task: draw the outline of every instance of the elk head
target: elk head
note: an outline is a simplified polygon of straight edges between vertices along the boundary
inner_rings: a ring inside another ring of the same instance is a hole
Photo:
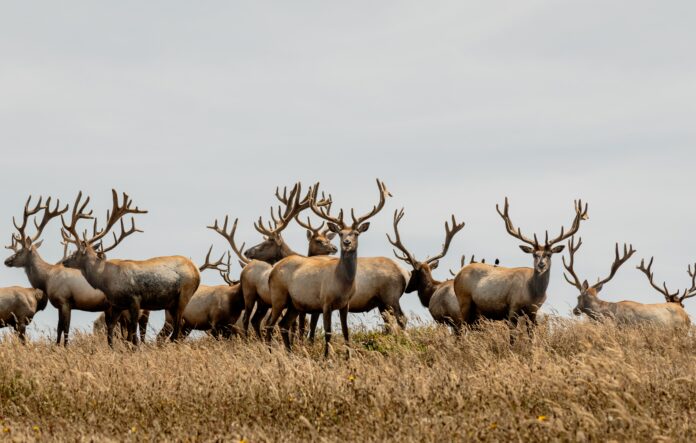
[[[577,288],[580,292],[577,305],[573,310],[574,315],[578,316],[583,312],[592,318],[597,320],[599,309],[597,309],[598,301],[598,294],[602,289],[604,285],[612,279],[618,270],[636,251],[633,246],[624,244],[622,256],[620,255],[619,244],[615,244],[615,258],[610,270],[609,276],[590,286],[587,280],[581,282],[574,270],[574,262],[575,254],[582,244],[582,240],[580,237],[576,245],[573,237],[568,241],[569,258],[568,263],[563,256],[563,265],[567,272],[564,277],[568,283]]]
[[[311,221],[308,216],[306,223],[302,222],[298,214],[295,218],[296,222],[307,230],[306,234],[309,242],[308,256],[331,255],[337,253],[338,249],[331,242],[335,237],[337,233],[331,232],[328,228],[322,229],[325,225],[324,221],[316,228],[312,226]],[[330,204],[327,209],[330,211]]]
[[[691,265],[688,266],[687,271],[691,279],[691,287],[684,290],[680,296],[680,291],[672,292],[668,289],[665,282],[663,282],[663,286],[659,287],[654,281],[654,275],[651,268],[655,257],[651,257],[650,261],[647,267],[645,267],[644,259],[642,259],[640,264],[637,268],[646,275],[652,287],[662,294],[668,303],[676,303],[684,307],[683,300],[696,296],[696,263],[694,266],[693,271]]]
[[[404,215],[403,209],[394,212],[393,229],[394,227],[394,240],[387,234],[388,241],[402,253],[400,254],[394,249],[395,256],[411,266],[413,270],[405,291],[407,294],[421,289],[433,283],[431,271],[437,268],[439,264],[439,260],[443,258],[447,253],[452,240],[455,235],[464,228],[465,223],[457,223],[454,215],[451,216],[452,227],[450,228],[449,222],[445,222],[445,239],[440,253],[423,261],[418,261],[414,256],[402,243],[398,229],[398,225]]]
[[[296,183],[288,194],[287,187],[285,187],[282,196],[276,187],[275,197],[282,203],[276,208],[272,207],[270,213],[272,224],[270,220],[265,227],[261,216],[254,224],[255,229],[264,236],[264,241],[248,249],[245,253],[246,258],[254,260],[264,261],[273,264],[291,253],[281,234],[291,220],[302,211],[309,207],[309,202],[312,192],[311,188],[305,196],[301,199],[301,183]],[[317,204],[321,206],[328,204],[329,200],[323,199]]]
[[[533,255],[535,272],[539,275],[546,273],[550,268],[552,254],[563,252],[564,245],[555,245],[573,236],[579,229],[581,221],[589,218],[587,212],[588,206],[587,203],[583,209],[582,200],[574,201],[576,214],[570,229],[566,233],[564,227],[562,227],[559,236],[550,240],[547,230],[544,245],[540,244],[535,233],[533,239],[524,236],[519,228],[515,228],[509,216],[509,206],[508,199],[506,196],[503,211],[496,204],[496,209],[498,213],[503,219],[506,225],[506,229],[509,234],[527,244],[525,245],[519,245],[523,252]]]
[[[310,209],[317,215],[327,221],[327,226],[329,231],[339,236],[342,253],[353,253],[357,251],[358,245],[358,238],[360,234],[366,232],[369,228],[370,224],[367,220],[374,216],[384,207],[387,196],[391,196],[384,183],[378,179],[376,180],[380,195],[380,202],[375,206],[366,214],[362,216],[356,217],[354,209],[351,209],[352,224],[346,224],[343,218],[344,214],[341,208],[337,217],[329,215],[330,209],[325,207],[329,205],[320,206],[317,197],[319,184],[318,183],[313,187],[312,194],[310,198]]]
[[[127,230],[123,221],[123,217],[128,214],[143,214],[148,212],[137,207],[131,208],[132,201],[127,194],[123,192],[123,203],[119,203],[118,193],[112,189],[112,209],[107,212],[107,219],[105,227],[99,231],[97,227],[97,221],[92,215],[92,211],[84,212],[90,200],[89,196],[81,205],[82,191],[79,192],[73,207],[70,224],[66,224],[61,215],[63,226],[61,231],[64,242],[74,244],[77,249],[63,260],[63,265],[72,268],[84,268],[86,264],[105,260],[105,254],[113,249],[128,236],[136,232],[143,232],[135,227],[134,218],[131,216],[131,226]],[[94,219],[93,232],[89,238],[85,229],[81,239],[77,230],[77,223],[82,219]],[[119,221],[120,223],[120,234],[112,233],[114,241],[112,245],[104,248],[102,240]]]
[[[45,227],[51,219],[60,216],[68,210],[68,206],[60,210],[60,200],[57,200],[54,209],[50,209],[51,203],[51,196],[46,201],[44,206],[42,203],[42,198],[40,197],[37,204],[31,209],[30,205],[32,197],[30,195],[24,206],[22,223],[19,226],[13,216],[13,223],[17,232],[12,235],[11,244],[5,248],[15,251],[13,255],[6,259],[5,265],[9,267],[23,267],[28,265],[32,256],[43,242],[39,239]],[[35,217],[33,221],[36,231],[33,236],[29,236],[25,232],[29,218],[36,215],[43,210],[43,217],[41,222],[37,222]]]

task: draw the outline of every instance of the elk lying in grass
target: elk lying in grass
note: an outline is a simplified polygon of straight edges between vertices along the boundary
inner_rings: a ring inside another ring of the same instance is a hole
[[[35,314],[46,307],[48,300],[47,294],[40,289],[11,286],[13,287],[0,288],[0,327],[13,327],[17,333],[22,343],[26,342],[25,332],[27,327],[31,322]]]
[[[394,212],[393,228],[394,232],[394,240],[387,234],[388,241],[402,253],[394,252],[395,256],[399,259],[410,265],[413,269],[405,291],[407,293],[417,291],[421,304],[428,308],[435,321],[451,326],[454,331],[458,332],[462,324],[462,320],[458,302],[454,291],[452,278],[445,281],[435,280],[431,272],[438,267],[440,261],[446,254],[455,235],[464,228],[465,223],[457,223],[453,214],[451,219],[452,225],[451,229],[448,222],[445,222],[445,240],[440,253],[423,261],[418,261],[415,257],[403,244],[398,229],[398,225],[404,215],[403,209]]]
[[[117,323],[119,327],[118,332],[118,336],[126,341],[128,335],[128,331],[131,321],[131,319],[129,311],[123,311],[115,315],[117,316]],[[150,310],[141,310],[139,316],[136,326],[138,330],[140,339],[141,342],[145,342],[146,337],[147,327],[149,320]],[[101,313],[93,323],[93,334],[107,334],[106,313]]]
[[[555,245],[573,236],[579,229],[581,221],[587,219],[587,204],[584,208],[581,201],[575,201],[575,216],[571,228],[566,232],[563,227],[559,236],[549,241],[547,230],[545,242],[540,244],[535,233],[533,240],[521,234],[521,230],[514,227],[510,219],[508,199],[506,198],[503,212],[496,206],[497,211],[504,221],[509,234],[528,244],[519,246],[523,252],[533,255],[534,268],[515,268],[497,267],[480,263],[470,264],[461,269],[455,278],[454,289],[458,299],[463,320],[470,324],[479,318],[495,320],[506,320],[510,322],[511,327],[515,327],[520,317],[525,316],[535,325],[537,311],[545,301],[550,275],[551,258],[553,254],[561,252],[565,245]]]
[[[304,198],[300,198],[301,194],[301,185],[297,182],[288,195],[286,187],[282,196],[276,188],[276,196],[284,207],[284,211],[281,207],[277,207],[277,218],[272,208],[271,215],[273,226],[265,226],[261,217],[254,225],[256,230],[264,236],[263,242],[245,251],[243,243],[239,249],[234,241],[238,219],[235,220],[230,231],[227,231],[228,221],[227,215],[221,228],[216,219],[213,225],[208,227],[225,238],[244,266],[240,276],[241,285],[245,303],[242,325],[244,334],[248,336],[248,328],[250,319],[257,336],[261,337],[260,325],[271,306],[271,301],[268,283],[268,278],[274,264],[286,256],[299,255],[286,244],[281,234],[293,218],[309,207],[311,189]],[[318,255],[334,254],[337,249],[329,242],[316,244],[316,248],[312,252]],[[322,206],[329,204],[330,200],[323,199],[317,203]],[[254,317],[250,317],[255,308]]]
[[[564,275],[566,281],[580,291],[577,300],[577,304],[573,311],[574,315],[578,316],[584,314],[594,320],[612,319],[619,324],[660,323],[672,316],[674,310],[667,304],[643,304],[631,301],[609,302],[598,299],[598,294],[606,284],[613,278],[620,267],[636,252],[631,245],[624,244],[622,256],[620,255],[619,244],[615,244],[615,259],[611,266],[609,276],[603,279],[598,279],[597,283],[590,285],[587,280],[581,281],[574,269],[575,255],[583,243],[581,238],[576,242],[572,237],[568,244],[569,259],[563,258],[563,264],[566,271]]]
[[[684,309],[684,300],[696,296],[696,263],[693,270],[690,264],[686,270],[691,279],[691,288],[685,289],[680,296],[680,291],[672,292],[667,288],[666,282],[663,282],[663,286],[659,287],[654,281],[654,276],[652,269],[654,258],[652,256],[649,263],[646,268],[644,258],[637,268],[644,273],[648,279],[651,286],[665,297],[669,309],[673,314],[675,325],[684,325],[688,326],[690,322],[689,316]]]
[[[105,253],[116,247],[123,239],[137,231],[133,217],[129,230],[124,227],[123,217],[128,214],[140,214],[148,212],[135,207],[131,209],[132,202],[127,194],[123,193],[123,203],[120,204],[117,192],[112,190],[112,208],[107,214],[105,227],[99,231],[95,228],[93,236],[88,238],[86,232],[81,239],[78,234],[77,223],[82,219],[92,218],[91,212],[84,212],[90,197],[81,205],[82,192],[78,194],[72,212],[71,222],[67,225],[64,220],[62,234],[65,241],[76,245],[77,250],[64,260],[64,266],[79,269],[92,286],[103,291],[112,309],[107,312],[107,332],[109,345],[113,347],[113,332],[116,321],[115,313],[128,310],[132,318],[137,318],[141,309],[154,310],[167,310],[174,320],[172,340],[179,339],[180,333],[181,321],[185,307],[200,283],[200,275],[198,269],[188,258],[180,256],[159,257],[146,260],[109,260],[98,255],[96,251],[101,245],[101,241],[120,220],[121,231],[119,237],[113,232],[114,242],[110,247],[100,249]],[[127,339],[137,345],[136,322],[130,322]]]
[[[383,183],[377,180],[377,184],[380,192],[380,201],[370,212],[357,218],[351,209],[352,224],[348,225],[344,222],[342,209],[337,217],[332,217],[327,210],[316,205],[316,195],[318,191],[318,185],[314,187],[310,204],[312,211],[327,221],[330,231],[339,234],[341,251],[340,258],[323,256],[313,257],[289,256],[277,263],[271,272],[269,280],[272,304],[272,314],[267,326],[267,341],[271,339],[274,326],[285,308],[285,314],[280,324],[282,337],[286,347],[290,350],[289,328],[299,313],[323,313],[325,337],[325,346],[324,355],[328,355],[331,336],[331,315],[334,310],[339,310],[344,339],[348,342],[347,316],[350,303],[356,291],[358,264],[357,252],[359,235],[369,229],[369,219],[377,214],[384,206],[389,193]]]
[[[235,324],[241,315],[244,308],[244,300],[241,290],[241,284],[237,281],[233,281],[230,277],[231,266],[229,253],[227,253],[228,258],[225,264],[223,260],[225,254],[216,262],[210,263],[211,246],[206,256],[204,264],[198,268],[201,272],[207,269],[218,271],[226,284],[212,286],[200,284],[184,310],[182,328],[182,336],[187,337],[194,330],[209,332],[214,338],[229,338],[236,333]],[[172,332],[172,320],[170,314],[166,312],[165,319],[165,326],[160,333],[159,339],[164,339]]]
[[[104,311],[110,306],[103,292],[92,287],[78,270],[67,268],[60,264],[53,265],[46,262],[41,258],[38,249],[43,242],[39,239],[44,229],[50,220],[61,215],[67,211],[68,207],[60,209],[60,201],[56,202],[55,208],[51,209],[51,197],[43,205],[41,197],[35,206],[31,207],[31,195],[25,205],[23,213],[22,223],[18,224],[13,217],[13,223],[17,232],[12,237],[12,244],[6,248],[13,250],[14,254],[5,260],[5,265],[11,267],[24,268],[30,283],[33,287],[46,293],[50,302],[58,311],[57,344],[61,344],[61,337],[64,345],[68,345],[72,309],[94,312]],[[27,223],[32,216],[36,231],[33,236],[26,233]],[[37,222],[36,216],[42,212],[41,222]]]

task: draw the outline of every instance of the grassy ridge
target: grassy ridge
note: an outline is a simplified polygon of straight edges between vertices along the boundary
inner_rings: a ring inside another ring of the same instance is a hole
[[[76,336],[69,349],[58,348],[46,340],[23,346],[10,336],[0,343],[0,414],[3,436],[24,440],[39,437],[60,440],[98,439],[235,440],[257,441],[274,440],[404,440],[437,441],[456,439],[505,440],[696,440],[692,423],[696,412],[696,338],[689,334],[647,328],[620,330],[611,325],[596,325],[553,318],[540,326],[532,340],[523,339],[510,346],[506,326],[495,323],[456,339],[443,328],[421,326],[393,336],[367,331],[354,333],[350,360],[340,339],[336,340],[335,353],[326,361],[321,356],[321,344],[298,348],[291,355],[275,344],[271,352],[263,344],[238,340],[227,342],[204,339],[159,347],[149,344],[134,352],[125,348],[109,351],[102,337]]]

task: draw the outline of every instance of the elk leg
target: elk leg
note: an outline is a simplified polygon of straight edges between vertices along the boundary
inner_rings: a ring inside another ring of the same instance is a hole
[[[294,329],[296,325],[296,320],[299,313],[293,306],[289,306],[286,310],[285,314],[279,324],[283,341],[287,350],[290,351],[292,346],[290,339],[290,329]]]
[[[331,329],[331,314],[332,312],[329,306],[324,306],[322,316],[323,314],[324,331],[325,335],[325,339],[324,358],[328,357],[329,352],[329,348],[332,334]]]
[[[299,337],[303,342],[306,338],[307,330],[307,315],[304,313],[299,316]]]
[[[116,323],[118,319],[118,315],[114,313],[114,308],[110,308],[105,311],[105,319],[107,330],[107,342],[109,347],[113,349],[113,342],[114,330]]]
[[[249,322],[250,321],[252,312],[256,303],[256,293],[254,289],[250,288],[243,288],[244,304],[244,311],[242,319],[242,326],[244,335],[248,338],[249,336],[248,332]],[[258,336],[261,337],[260,331],[257,331]]]
[[[61,337],[63,333],[64,323],[64,318],[62,314],[62,306],[58,311],[58,316],[57,337],[56,345],[60,345],[61,341]]]
[[[310,317],[310,321],[309,340],[310,344],[314,344],[315,338],[316,329],[318,322],[320,313],[312,313]]]
[[[277,306],[279,307],[274,306],[272,310],[270,319],[266,322],[266,341],[270,343],[272,338],[273,330],[275,325],[278,321],[283,311],[283,306]],[[258,312],[254,316],[255,318],[258,314]],[[258,306],[256,310],[258,311]],[[263,318],[263,316],[260,317]]]
[[[143,310],[138,321],[138,325],[141,343],[145,343],[145,339],[149,320],[150,310]]]
[[[139,303],[135,302],[137,303],[132,303],[129,309],[130,318],[127,324],[128,328],[128,336],[127,340],[137,347],[139,343],[138,340],[137,330],[138,322],[138,318],[140,311]]]
[[[23,345],[26,345],[26,338],[25,334],[26,332],[26,328],[27,324],[32,320],[24,320],[22,321],[18,321],[15,328],[18,334],[20,340]]]
[[[256,310],[251,320],[252,326],[259,339],[262,339],[263,336],[261,332],[261,324],[269,309],[269,306],[259,301],[256,305]]]
[[[173,328],[172,323],[172,319],[169,311],[165,311],[165,320],[164,324],[162,328],[157,335],[156,342],[160,344],[169,337],[172,332]]]
[[[397,303],[395,308],[393,310],[395,314],[397,322],[397,323],[401,329],[405,329],[406,327],[407,322],[407,318],[401,309],[400,305]]]
[[[63,343],[66,348],[68,346],[69,336],[70,323],[71,319],[71,307],[67,304],[61,305],[61,311],[63,319]]]
[[[176,307],[169,310],[171,316],[173,321],[173,330],[170,339],[173,343],[174,342],[180,339],[181,328],[182,322],[183,313],[183,309],[180,309],[178,305]]]
[[[348,308],[346,307],[340,310],[339,311],[340,319],[343,337],[347,345],[349,342],[349,333],[347,319],[348,312]]]

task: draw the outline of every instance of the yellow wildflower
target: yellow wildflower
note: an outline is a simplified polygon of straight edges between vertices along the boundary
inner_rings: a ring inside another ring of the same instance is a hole
[[[538,421],[543,422],[547,421],[548,419],[548,417],[543,415],[539,415],[537,418]]]
[[[488,428],[491,430],[493,430],[497,429],[497,425],[498,426],[496,422],[492,422],[489,426]]]

